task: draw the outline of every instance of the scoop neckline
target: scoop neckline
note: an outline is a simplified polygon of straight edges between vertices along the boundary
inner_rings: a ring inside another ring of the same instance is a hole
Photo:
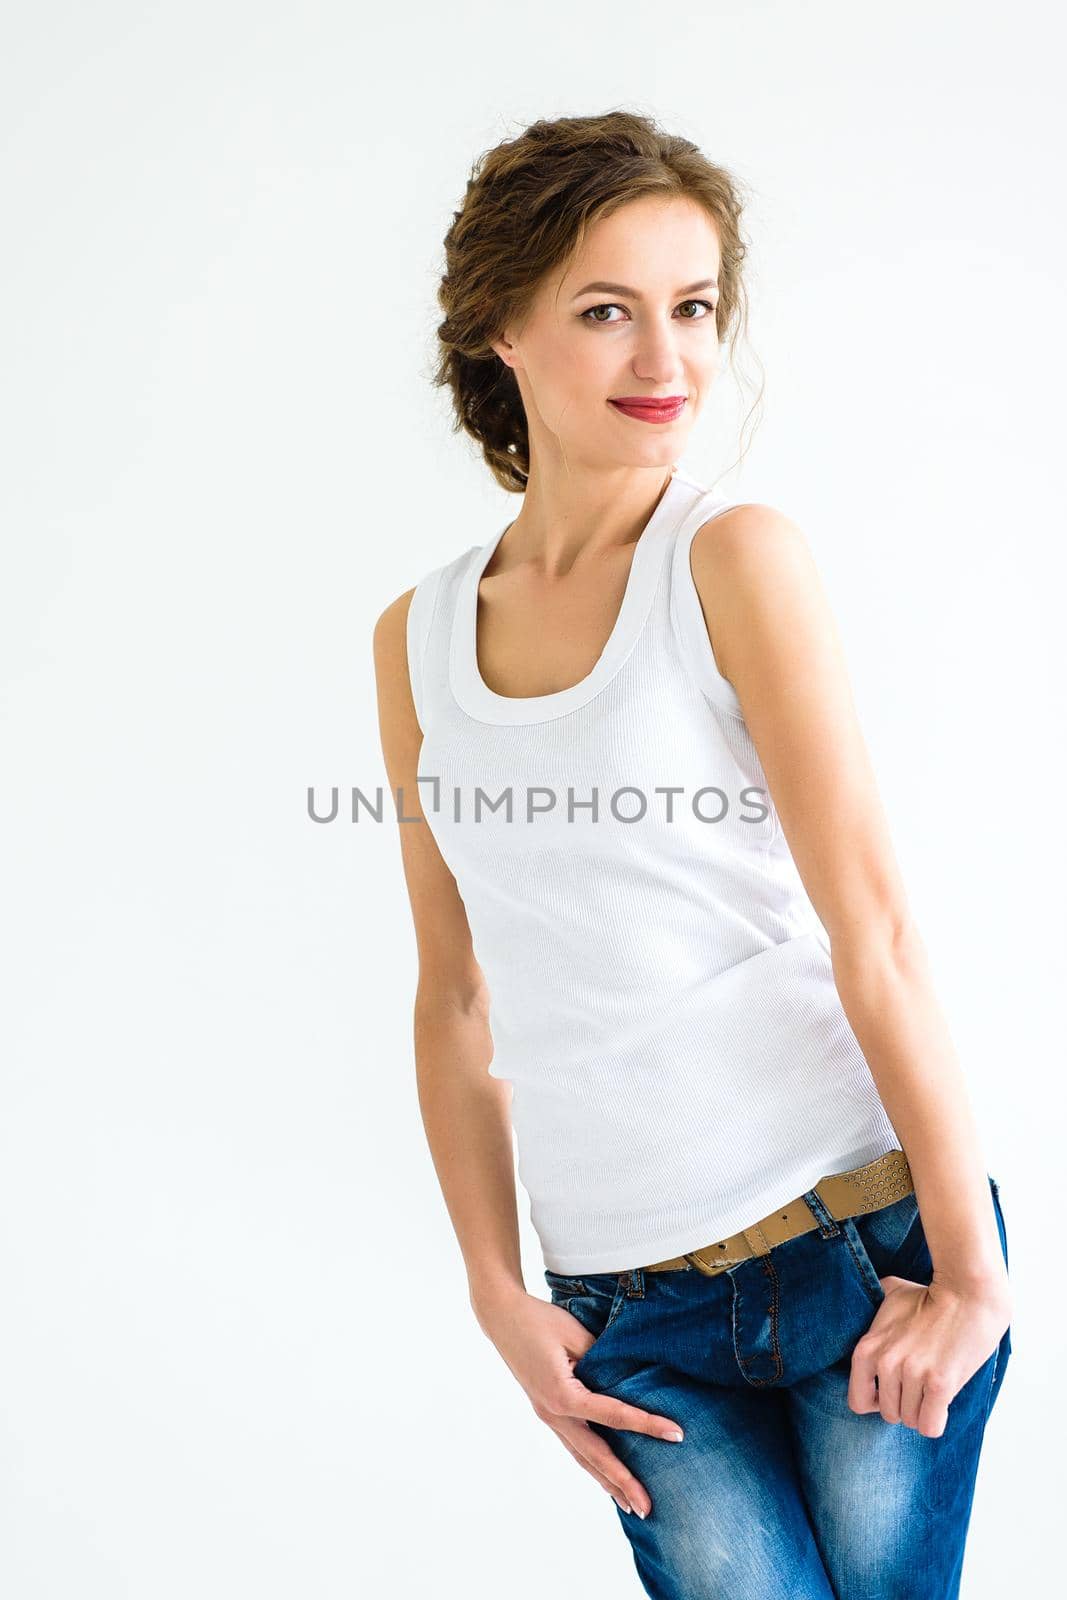
[[[449,658],[450,687],[456,700],[468,714],[480,720],[502,723],[518,723],[548,720],[586,704],[610,681],[634,646],[648,614],[665,547],[665,535],[679,522],[682,489],[696,487],[688,475],[676,468],[636,541],[620,608],[609,637],[591,671],[574,685],[542,695],[512,697],[497,693],[484,682],[477,660],[477,603],[479,582],[496,548],[515,518],[502,526],[486,544],[474,550],[460,582],[453,614]]]

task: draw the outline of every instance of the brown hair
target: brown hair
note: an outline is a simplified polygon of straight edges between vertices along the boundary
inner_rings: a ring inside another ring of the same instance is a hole
[[[462,204],[444,238],[445,266],[437,296],[445,318],[437,326],[438,358],[432,381],[451,390],[455,432],[463,429],[479,443],[489,468],[503,488],[522,493],[529,475],[529,443],[525,412],[514,373],[490,346],[514,320],[521,321],[545,273],[569,260],[580,248],[592,222],[645,195],[684,196],[704,206],[717,226],[721,244],[720,295],[717,314],[720,345],[747,328],[748,304],[741,272],[747,249],[740,232],[741,194],[737,178],[713,163],[690,140],[664,132],[648,117],[624,110],[600,115],[539,120],[515,138],[486,151],[474,164]]]

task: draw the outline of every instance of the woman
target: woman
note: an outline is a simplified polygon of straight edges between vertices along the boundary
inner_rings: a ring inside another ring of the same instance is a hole
[[[997,1187],[985,1171],[964,1085],[906,900],[846,680],[840,646],[803,534],[770,506],[731,503],[676,464],[718,372],[720,349],[745,322],[739,198],[729,174],[643,117],[620,113],[539,123],[482,158],[448,234],[438,376],[499,484],[524,496],[517,518],[432,572],[383,612],[374,631],[382,742],[390,782],[418,824],[399,830],[420,960],[414,1039],[420,1104],[442,1191],[465,1259],[473,1311],[542,1419],[617,1504],[645,1592],[671,1598],[956,1596],[982,1435],[1010,1353],[1007,1247]],[[552,1300],[529,1294],[521,1276],[511,1127]]]

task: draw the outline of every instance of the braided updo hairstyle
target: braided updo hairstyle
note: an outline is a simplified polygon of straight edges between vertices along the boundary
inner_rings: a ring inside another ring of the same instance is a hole
[[[748,307],[741,273],[746,251],[740,232],[742,202],[737,179],[708,160],[692,141],[665,132],[646,116],[624,110],[600,115],[539,120],[514,139],[497,145],[476,160],[462,202],[444,239],[445,267],[437,293],[443,317],[437,328],[438,358],[432,381],[451,390],[454,425],[478,441],[490,470],[505,490],[524,492],[530,469],[526,416],[514,372],[490,346],[512,322],[521,320],[546,272],[564,265],[580,249],[591,223],[642,196],[684,197],[704,206],[717,226],[721,251],[718,327],[720,345],[745,332]]]

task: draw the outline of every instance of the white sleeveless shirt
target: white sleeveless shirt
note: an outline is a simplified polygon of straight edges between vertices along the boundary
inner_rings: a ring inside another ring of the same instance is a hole
[[[717,668],[690,566],[691,539],[701,525],[733,503],[676,468],[636,545],[617,622],[595,667],[581,682],[558,692],[514,699],[491,691],[480,675],[475,644],[479,580],[506,528],[423,577],[411,599],[407,643],[413,698],[424,737],[417,765],[425,818],[458,885],[490,996],[491,1075],[511,1081],[518,1168],[547,1268],[564,1274],[624,1270],[718,1241],[797,1196],[825,1175],[867,1162],[900,1145],[837,993],[825,935],[790,854],[735,692]]]

